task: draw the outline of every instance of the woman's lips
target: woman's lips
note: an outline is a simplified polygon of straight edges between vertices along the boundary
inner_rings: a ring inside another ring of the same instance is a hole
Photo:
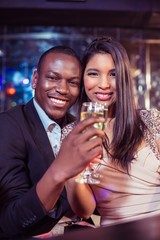
[[[107,101],[111,99],[112,93],[97,93],[95,94],[98,100],[100,100]]]

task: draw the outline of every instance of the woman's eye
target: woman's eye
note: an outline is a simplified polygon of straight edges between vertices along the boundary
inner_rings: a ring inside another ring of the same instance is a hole
[[[96,72],[88,72],[88,74],[86,75],[91,76],[98,76],[98,73]]]
[[[116,76],[115,72],[111,72],[109,75],[111,79],[112,77],[112,79],[116,77]]]

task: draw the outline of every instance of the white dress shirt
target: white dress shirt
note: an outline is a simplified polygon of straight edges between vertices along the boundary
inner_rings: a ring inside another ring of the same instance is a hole
[[[39,105],[36,101],[37,100],[33,99],[33,102],[36,109],[41,120],[44,127],[46,131],[50,142],[55,156],[57,156],[58,153],[60,148],[61,134],[61,128],[56,122],[49,118],[42,108]]]

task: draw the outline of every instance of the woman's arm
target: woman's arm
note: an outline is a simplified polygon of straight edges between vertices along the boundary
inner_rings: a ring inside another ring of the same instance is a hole
[[[156,143],[158,148],[159,154],[160,152],[160,111],[156,110],[154,110],[154,113],[155,117],[154,115],[155,120],[156,132],[157,130],[156,139]]]
[[[84,184],[76,183],[74,177],[66,182],[66,187],[68,200],[73,211],[80,217],[85,218],[83,219],[88,219],[94,211],[96,206],[96,204],[94,196],[92,191],[88,184]]]
[[[160,132],[158,135],[157,133],[156,140],[156,141],[159,153],[160,153]]]

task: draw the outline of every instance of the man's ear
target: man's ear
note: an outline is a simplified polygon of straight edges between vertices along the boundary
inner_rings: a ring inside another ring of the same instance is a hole
[[[37,70],[34,70],[32,77],[31,84],[32,89],[35,89],[37,85],[38,75]]]

